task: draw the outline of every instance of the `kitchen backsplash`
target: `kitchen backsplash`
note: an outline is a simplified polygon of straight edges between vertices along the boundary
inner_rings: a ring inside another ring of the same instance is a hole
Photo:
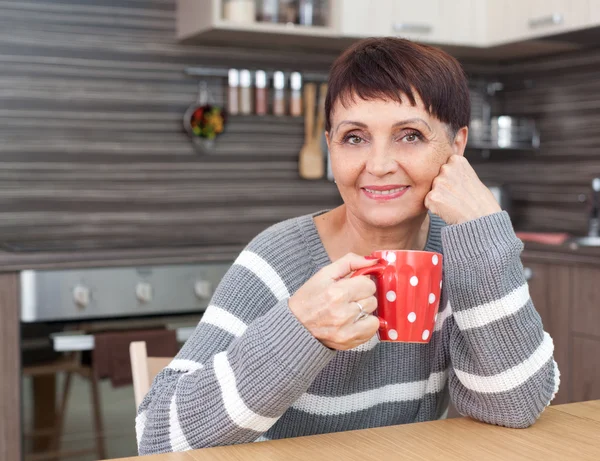
[[[302,118],[231,116],[222,142],[210,156],[196,153],[182,127],[182,114],[196,98],[199,80],[183,74],[187,66],[217,66],[325,72],[335,56],[326,54],[180,45],[175,42],[175,0],[122,1],[100,0],[84,3],[74,0],[12,0],[0,4],[0,241],[21,249],[84,247],[243,244],[273,222],[337,205],[340,201],[334,184],[327,181],[304,181],[298,178],[297,161],[303,138]],[[583,233],[586,228],[585,204],[577,202],[579,194],[586,192],[593,171],[600,171],[599,139],[593,123],[600,109],[600,91],[592,72],[600,71],[600,62],[590,55],[548,59],[531,64],[502,67],[506,89],[500,96],[505,113],[533,115],[540,120],[542,147],[538,152],[495,152],[485,161],[477,150],[467,152],[485,181],[508,183],[515,202],[513,207],[516,226],[524,229],[561,230]],[[208,79],[209,90],[218,103],[224,97],[224,80]],[[522,88],[526,79],[533,87]]]

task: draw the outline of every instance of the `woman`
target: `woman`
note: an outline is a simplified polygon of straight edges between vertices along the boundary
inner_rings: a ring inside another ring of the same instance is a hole
[[[261,233],[241,253],[221,283],[196,330],[170,365],[158,375],[139,409],[136,424],[140,454],[187,450],[196,448],[431,420],[443,416],[450,398],[460,413],[488,423],[518,428],[530,426],[549,403],[558,388],[559,378],[551,339],[544,330],[530,298],[519,257],[523,245],[514,234],[510,220],[463,156],[467,139],[470,108],[467,80],[458,62],[438,49],[395,38],[362,40],[339,57],[332,67],[326,104],[327,136],[336,184],[345,203],[337,209],[282,222]],[[377,339],[378,320],[372,315],[356,320],[362,309],[371,314],[376,308],[375,283],[367,277],[348,278],[353,271],[376,263],[365,256],[378,249],[422,249],[444,253],[444,289],[434,332],[428,344],[380,343]]]

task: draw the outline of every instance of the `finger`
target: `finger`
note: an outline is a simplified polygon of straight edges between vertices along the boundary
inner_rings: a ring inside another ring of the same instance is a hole
[[[350,302],[366,298],[375,294],[376,290],[375,282],[368,276],[359,276],[351,278],[347,278],[337,281],[335,285],[338,289],[342,290],[347,293],[347,301]]]
[[[343,278],[355,271],[362,268],[371,266],[377,263],[377,259],[366,259],[365,257],[352,253],[348,253],[348,254],[322,269],[320,274],[332,280],[338,280]]]
[[[377,308],[378,304],[377,299],[375,296],[369,296],[369,297],[353,302],[356,303],[360,303],[363,309],[363,311],[367,312],[368,314],[372,314]]]

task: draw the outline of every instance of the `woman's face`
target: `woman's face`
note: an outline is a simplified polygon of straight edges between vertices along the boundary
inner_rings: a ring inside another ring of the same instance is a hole
[[[345,107],[338,101],[334,104],[331,116],[331,131],[327,133],[333,173],[341,195],[350,213],[368,225],[378,227],[391,227],[426,213],[424,199],[431,189],[433,179],[439,174],[440,168],[452,154],[462,155],[467,136],[467,128],[461,129],[454,139],[450,140],[447,125],[427,113],[420,98],[416,97],[417,105],[412,107],[405,96],[402,103],[378,99],[364,100],[356,96],[351,104]]]

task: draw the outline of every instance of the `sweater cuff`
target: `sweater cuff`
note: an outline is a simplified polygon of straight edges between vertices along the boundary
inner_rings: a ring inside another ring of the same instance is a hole
[[[315,377],[329,362],[337,352],[326,347],[308,331],[291,311],[288,306],[288,298],[277,303],[262,319],[261,331],[266,345],[273,353],[275,358],[284,366],[301,376],[311,375]]]
[[[516,236],[509,216],[506,210],[460,224],[447,226],[442,229],[442,242],[445,256],[449,264],[456,262],[461,263],[469,261],[491,251],[498,252],[504,254],[511,251],[517,247],[519,252],[523,250],[523,244]]]

